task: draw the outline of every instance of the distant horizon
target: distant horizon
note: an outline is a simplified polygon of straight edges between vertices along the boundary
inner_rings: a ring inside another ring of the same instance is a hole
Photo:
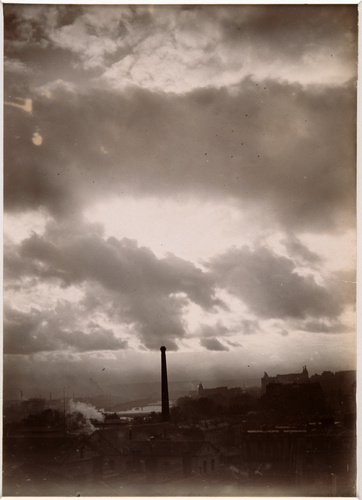
[[[197,389],[199,384],[202,383],[205,389],[225,386],[229,388],[239,387],[247,389],[252,388],[261,388],[261,380],[265,371],[271,378],[278,375],[282,375],[291,373],[296,374],[302,372],[302,366],[301,369],[289,372],[273,371],[268,372],[267,370],[262,371],[260,377],[250,377],[249,385],[241,378],[224,378],[220,379],[204,378],[200,380],[192,379],[169,379],[169,390],[171,394],[177,390],[181,391],[181,388],[177,389],[176,385],[193,385],[193,387],[184,390],[189,392]],[[13,393],[13,397],[3,397],[4,401],[15,401],[21,399],[21,391],[23,400],[41,397],[43,399],[56,401],[63,400],[64,396],[61,391],[50,391],[45,395],[45,391],[30,395],[26,395],[25,391],[20,390],[18,394]],[[136,382],[120,383],[115,382],[114,385],[121,387],[135,387],[152,386],[160,390],[159,397],[161,397],[161,376],[158,380],[145,380]],[[77,394],[76,391],[68,391],[66,394],[66,399],[81,398],[88,399],[103,397],[115,397],[122,395],[108,392],[95,392],[92,394]],[[357,367],[353,368],[343,368],[339,370],[330,370],[326,369],[318,372],[311,372],[307,367],[309,378],[316,375],[321,375],[325,372],[337,373],[344,372],[357,371]],[[231,386],[226,384],[231,383],[236,384]],[[51,392],[51,398],[48,396]],[[113,391],[117,390],[113,387]]]

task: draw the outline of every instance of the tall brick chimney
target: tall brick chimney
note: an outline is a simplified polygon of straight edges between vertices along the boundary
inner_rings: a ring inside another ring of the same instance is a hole
[[[162,421],[170,421],[169,405],[168,386],[167,376],[166,353],[166,349],[165,345],[160,347],[161,355],[161,383],[162,405]]]

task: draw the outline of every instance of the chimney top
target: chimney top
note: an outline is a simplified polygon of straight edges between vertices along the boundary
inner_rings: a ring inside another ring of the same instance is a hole
[[[166,347],[165,346],[161,346],[160,349],[161,352],[165,352],[166,351]]]

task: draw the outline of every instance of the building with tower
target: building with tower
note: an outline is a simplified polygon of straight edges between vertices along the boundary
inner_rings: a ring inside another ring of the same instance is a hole
[[[267,385],[272,384],[304,384],[309,382],[309,376],[308,371],[306,366],[304,364],[302,372],[298,373],[282,374],[278,374],[274,377],[270,377],[265,371],[264,375],[261,379],[262,394],[265,394]]]

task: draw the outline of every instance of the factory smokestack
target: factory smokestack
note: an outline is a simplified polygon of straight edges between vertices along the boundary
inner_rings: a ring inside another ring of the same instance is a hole
[[[161,383],[162,405],[162,421],[170,421],[169,406],[168,385],[167,376],[166,353],[165,355],[166,350],[166,346],[161,346],[160,350],[161,352]]]

